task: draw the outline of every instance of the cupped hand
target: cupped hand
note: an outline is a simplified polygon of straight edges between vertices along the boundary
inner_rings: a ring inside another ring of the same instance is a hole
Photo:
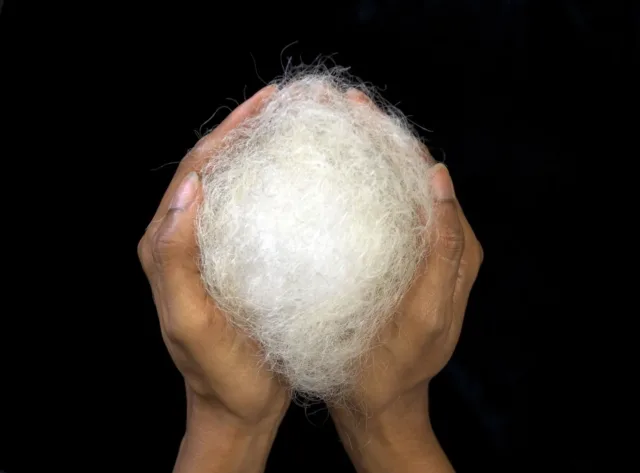
[[[483,251],[455,196],[450,176],[444,165],[438,164],[430,168],[430,178],[437,198],[434,224],[430,236],[431,243],[429,253],[422,264],[411,288],[402,301],[398,314],[380,334],[358,380],[357,387],[350,395],[348,412],[366,413],[370,417],[391,408],[413,409],[413,402],[426,403],[426,394],[429,381],[445,367],[451,357],[458,342],[469,296],[483,259]],[[337,411],[345,411],[343,405]]]
[[[184,377],[189,403],[213,409],[227,418],[247,426],[281,420],[288,406],[290,397],[287,387],[274,375],[260,364],[259,348],[254,342],[232,327],[205,290],[197,264],[198,251],[194,230],[194,221],[201,194],[198,172],[213,153],[223,137],[245,119],[258,111],[265,98],[274,92],[274,88],[267,87],[239,106],[212,132],[198,142],[182,161],[152,221],[138,246],[139,258],[150,283],[159,318],[163,339],[175,364]]]
[[[411,288],[402,301],[398,314],[380,333],[360,375],[355,389],[343,404],[332,406],[333,415],[338,416],[366,414],[368,418],[393,407],[403,406],[407,409],[413,409],[413,402],[425,403],[428,384],[431,379],[442,370],[451,357],[458,342],[468,299],[483,259],[483,250],[463,212],[455,194],[450,175],[446,167],[436,163],[425,148],[425,158],[431,165],[429,176],[425,176],[433,187],[436,198],[435,222],[430,233],[430,251],[420,268]],[[376,108],[370,98],[360,91],[351,89],[348,94],[352,100]]]

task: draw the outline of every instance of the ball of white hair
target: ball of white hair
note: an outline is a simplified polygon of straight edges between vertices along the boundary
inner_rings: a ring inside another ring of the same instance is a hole
[[[202,172],[204,198],[197,218],[197,236],[200,250],[202,277],[211,296],[233,324],[260,344],[264,364],[287,380],[295,391],[306,397],[332,400],[343,396],[357,379],[358,370],[382,326],[388,323],[411,284],[427,250],[427,233],[433,210],[423,146],[403,115],[377,98],[379,108],[349,98],[345,93],[348,87],[375,94],[340,69],[313,69],[284,77],[258,114],[229,133]]]

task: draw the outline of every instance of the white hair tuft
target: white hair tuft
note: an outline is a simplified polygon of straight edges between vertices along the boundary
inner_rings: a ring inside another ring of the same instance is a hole
[[[260,343],[267,367],[282,375],[300,395],[327,401],[338,399],[355,383],[359,366],[381,327],[390,320],[413,280],[427,250],[427,233],[433,210],[423,146],[403,115],[376,96],[379,108],[350,99],[345,93],[351,87],[373,96],[374,92],[339,68],[312,67],[295,70],[277,82],[278,88],[258,113],[228,134],[202,171],[204,197],[197,219],[197,236],[200,249],[202,277],[212,297],[234,325]]]

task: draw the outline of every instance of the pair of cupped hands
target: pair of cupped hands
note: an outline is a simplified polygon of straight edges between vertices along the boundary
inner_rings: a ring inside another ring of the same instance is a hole
[[[275,85],[264,88],[239,106],[214,130],[198,142],[182,161],[138,247],[138,255],[150,284],[159,318],[162,337],[174,362],[184,377],[187,396],[187,426],[174,469],[174,473],[219,472],[258,472],[264,470],[271,445],[290,402],[290,391],[284,381],[257,363],[259,347],[249,338],[232,327],[205,290],[197,266],[197,245],[194,233],[194,220],[201,194],[198,173],[227,133],[246,119],[259,111],[266,98],[275,91]],[[431,236],[432,248],[425,262],[429,269],[422,273],[402,302],[400,313],[380,334],[381,343],[370,358],[375,361],[365,367],[348,402],[329,409],[344,445],[358,471],[376,472],[453,471],[431,430],[428,409],[428,383],[448,362],[458,341],[468,298],[483,259],[483,251],[456,198],[450,176],[444,164],[436,164],[425,148],[425,157],[432,165],[428,176],[436,197],[436,219]],[[346,94],[354,101],[376,107],[364,93],[351,88]]]

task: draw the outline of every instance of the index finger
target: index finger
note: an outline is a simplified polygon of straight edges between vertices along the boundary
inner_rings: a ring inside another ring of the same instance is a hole
[[[166,214],[172,198],[179,185],[187,174],[192,171],[200,171],[210,154],[221,141],[226,134],[246,119],[258,112],[266,98],[267,98],[276,90],[276,86],[271,85],[263,88],[231,112],[220,125],[207,135],[198,141],[198,142],[181,161],[172,180],[167,189],[153,218],[152,223],[161,220]]]

